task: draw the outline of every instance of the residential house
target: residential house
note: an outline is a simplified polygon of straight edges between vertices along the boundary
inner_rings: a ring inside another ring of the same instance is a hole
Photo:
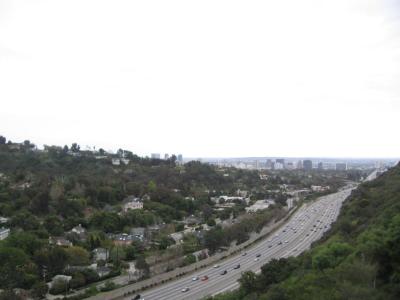
[[[119,166],[120,164],[120,159],[118,158],[112,158],[111,163],[112,161],[112,165]]]
[[[0,224],[4,224],[8,222],[10,220],[8,219],[10,218],[0,217]]]
[[[311,188],[312,191],[315,192],[322,192],[327,191],[331,188],[328,186],[320,186],[312,185]]]
[[[52,280],[49,285],[50,289],[56,282],[62,281],[63,282],[69,282],[72,278],[72,276],[62,275],[57,275],[53,277]]]
[[[87,230],[79,224],[79,225],[72,228],[71,232],[77,235],[80,241],[86,240],[87,236]]]
[[[103,277],[109,275],[111,271],[111,268],[110,268],[106,266],[100,266],[102,267],[97,267],[95,271],[96,271],[99,276],[99,277]]]
[[[131,209],[133,210],[136,209],[143,209],[143,203],[140,198],[137,198],[133,196],[127,196],[123,201],[123,211],[126,212]]]
[[[1,229],[0,227],[0,240],[4,240],[5,239],[9,236],[10,232],[10,229],[2,227]]]
[[[193,215],[190,216],[184,219],[183,223],[188,226],[192,226],[197,225],[202,223],[200,219],[200,218],[197,217]]]
[[[123,164],[128,165],[130,161],[130,160],[125,158],[121,158],[120,160]]]
[[[276,201],[268,199],[270,200],[259,200],[254,203],[254,204],[249,207],[246,207],[246,212],[250,213],[255,212],[259,210],[267,209],[270,205],[274,205]]]
[[[174,232],[176,233],[172,233],[168,236],[170,237],[174,240],[176,244],[179,244],[183,242],[184,233],[182,232]]]
[[[120,234],[118,234],[114,235],[112,239],[114,244],[117,245],[121,246],[125,246],[129,245],[134,241],[136,240],[136,237],[132,235],[124,233]]]
[[[49,244],[53,245],[57,245],[63,247],[69,247],[73,245],[72,242],[63,237],[49,237]]]
[[[109,250],[104,248],[97,248],[92,251],[94,261],[97,261],[102,260],[107,261],[109,257]]]
[[[238,201],[243,202],[243,201],[247,202],[247,200],[245,197],[237,196],[229,196],[223,195],[221,196],[215,197],[211,197],[211,201],[212,201],[217,204],[225,203],[230,202],[234,202]]]

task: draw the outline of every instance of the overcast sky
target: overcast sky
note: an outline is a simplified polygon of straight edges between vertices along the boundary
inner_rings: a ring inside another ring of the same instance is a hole
[[[63,145],[78,142],[83,148],[87,145],[112,149],[125,148],[144,156],[154,152],[182,153],[186,157],[277,156],[400,157],[400,2],[383,0],[281,1],[191,1],[187,0],[177,1],[55,1],[0,1],[0,133],[13,141],[29,139],[37,144]]]

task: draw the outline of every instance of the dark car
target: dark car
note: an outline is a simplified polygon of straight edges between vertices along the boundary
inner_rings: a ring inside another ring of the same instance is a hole
[[[225,270],[221,272],[220,275],[224,275],[227,274],[227,270]]]
[[[262,254],[257,254],[256,257],[260,257],[261,255]]]
[[[140,294],[136,295],[133,299],[132,297],[132,300],[138,300],[142,299]]]
[[[234,266],[234,269],[239,269],[240,268],[240,264],[236,264],[238,265]]]

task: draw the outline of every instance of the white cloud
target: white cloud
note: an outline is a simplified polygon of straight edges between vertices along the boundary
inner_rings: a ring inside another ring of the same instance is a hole
[[[398,16],[393,13],[400,7],[393,1],[179,1],[4,1],[0,2],[0,123],[1,133],[15,140],[29,138],[37,143],[58,144],[76,142],[112,148],[125,147],[141,154],[152,152],[180,152],[187,156],[237,156],[268,155],[301,156],[397,156],[400,152],[400,141],[395,138],[400,110],[399,99],[400,42]]]

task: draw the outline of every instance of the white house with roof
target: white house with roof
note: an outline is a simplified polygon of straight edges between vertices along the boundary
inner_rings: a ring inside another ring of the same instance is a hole
[[[10,232],[10,229],[6,228],[0,228],[0,240],[4,240],[5,239],[9,236]]]
[[[254,204],[249,207],[246,207],[246,212],[250,213],[255,212],[259,210],[267,209],[270,205],[274,205],[275,203],[275,201],[273,200],[259,200],[254,203]]]
[[[129,196],[123,200],[123,211],[126,212],[131,209],[132,210],[139,209],[143,209],[143,201],[139,198],[137,198],[133,196]]]
[[[8,222],[9,220],[9,218],[4,217],[0,217],[0,224],[3,224]]]
[[[104,248],[97,248],[92,251],[92,252],[94,260],[97,261],[102,260],[107,261],[107,260],[109,256],[109,250],[108,250]]]
[[[120,159],[118,158],[112,158],[111,163],[112,161],[112,165],[114,165],[119,166],[120,164]]]
[[[80,223],[79,225],[72,228],[71,232],[75,234],[79,237],[80,240],[85,240],[87,235],[87,231]]]

